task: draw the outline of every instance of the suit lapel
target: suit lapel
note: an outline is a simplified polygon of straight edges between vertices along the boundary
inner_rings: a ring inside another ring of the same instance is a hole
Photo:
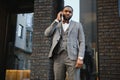
[[[71,21],[69,27],[68,36],[69,36],[71,31],[73,28],[75,24],[71,19]],[[62,22],[60,22],[57,27],[58,27],[59,31],[58,29],[59,32],[59,35],[61,35],[61,32]]]
[[[70,33],[74,26],[75,25],[73,21],[71,21],[69,27],[68,35],[69,37]]]

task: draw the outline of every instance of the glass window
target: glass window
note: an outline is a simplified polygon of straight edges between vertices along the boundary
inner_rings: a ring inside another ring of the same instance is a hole
[[[17,14],[17,29],[16,34],[15,45],[16,47],[21,49],[27,52],[31,53],[32,51],[32,40],[33,26],[33,19],[34,15],[33,17],[34,13],[25,13],[23,14]]]
[[[20,24],[19,24],[17,29],[18,31],[18,36],[19,38],[23,38],[23,26]]]
[[[120,16],[120,0],[118,0],[118,4],[119,14],[119,18]]]
[[[32,48],[32,31],[27,30],[26,33],[26,47],[28,48]]]

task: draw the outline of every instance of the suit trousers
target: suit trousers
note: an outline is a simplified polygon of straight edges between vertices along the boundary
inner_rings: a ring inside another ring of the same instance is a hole
[[[76,60],[71,60],[68,56],[66,51],[62,51],[61,53],[54,56],[54,67],[53,65],[54,69],[53,67],[54,71],[54,80],[65,80],[66,76],[66,72],[68,74],[67,77],[68,75],[68,80],[80,80],[80,69],[75,68]]]

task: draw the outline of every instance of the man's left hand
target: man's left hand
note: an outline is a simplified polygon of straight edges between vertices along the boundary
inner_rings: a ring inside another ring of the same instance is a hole
[[[77,68],[82,68],[83,64],[83,60],[78,58],[75,66]]]

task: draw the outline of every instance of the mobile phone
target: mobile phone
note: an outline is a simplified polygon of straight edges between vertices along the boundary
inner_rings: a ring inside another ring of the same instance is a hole
[[[61,12],[60,16],[62,22],[63,19],[63,14]]]

